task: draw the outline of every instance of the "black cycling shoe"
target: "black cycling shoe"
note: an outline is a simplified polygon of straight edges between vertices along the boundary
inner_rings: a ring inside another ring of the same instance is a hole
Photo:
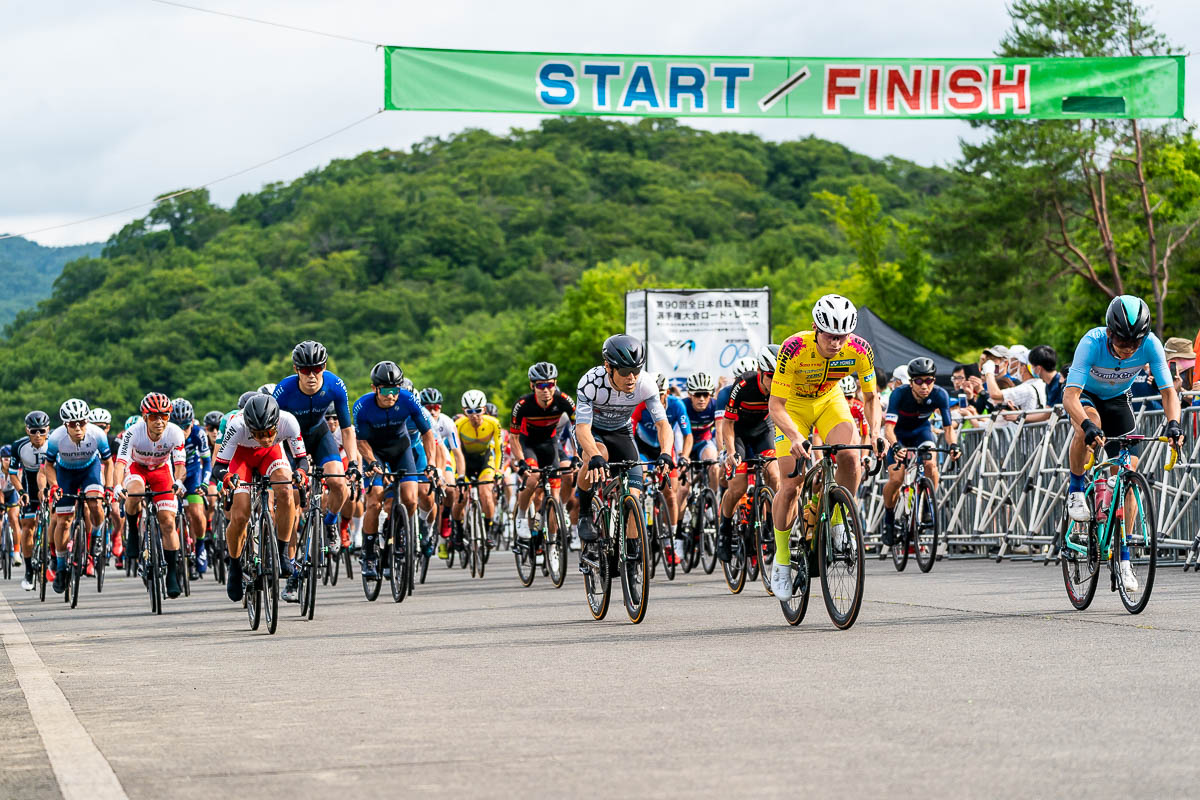
[[[178,598],[182,593],[182,588],[180,584],[177,571],[179,566],[177,564],[169,564],[165,576],[166,580],[167,596],[172,599]]]
[[[243,598],[244,591],[243,582],[243,577],[240,559],[231,558],[229,561],[226,586],[229,599],[235,602],[240,602]]]
[[[299,599],[298,590],[299,578],[298,574],[294,573],[288,578],[282,595],[282,599],[289,603],[298,603]]]
[[[884,546],[891,547],[895,541],[895,522],[889,523],[885,521],[881,535],[881,541]]]
[[[376,579],[379,575],[375,558],[366,558],[361,563],[361,574],[363,578],[370,579]]]
[[[56,571],[53,583],[53,591],[60,594],[65,591],[67,584],[67,572],[69,568],[65,566],[61,569]]]
[[[732,527],[732,519],[725,519],[723,518],[719,527],[716,539],[716,554],[718,559],[726,563],[730,562],[732,556],[731,549]]]
[[[580,516],[578,527],[578,534],[581,542],[588,543],[596,541],[597,537],[592,518],[590,514],[584,514]]]
[[[626,561],[629,562],[637,561],[641,558],[640,539],[634,539],[626,538]]]

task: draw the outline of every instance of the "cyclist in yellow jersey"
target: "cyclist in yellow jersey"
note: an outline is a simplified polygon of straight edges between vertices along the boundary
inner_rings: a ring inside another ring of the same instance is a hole
[[[815,430],[826,444],[855,444],[855,421],[839,385],[840,379],[856,373],[861,389],[870,442],[882,454],[881,409],[878,397],[873,353],[869,343],[853,334],[858,314],[851,301],[838,295],[824,295],[813,307],[813,330],[797,333],[782,342],[769,402],[770,416],[777,429],[775,440],[781,483],[771,508],[776,537],[775,566],[772,575],[772,590],[781,601],[791,598],[789,535],[796,508],[796,494],[804,473],[790,479],[786,477],[795,469],[797,455],[810,455],[808,435]],[[836,481],[853,495],[859,484],[859,451],[846,451],[837,454]],[[835,547],[840,547],[839,536],[844,538],[844,525],[835,517],[832,528]]]
[[[465,462],[464,474],[459,477],[486,482],[496,480],[500,473],[502,448],[500,423],[497,418],[485,413],[487,399],[483,392],[478,390],[469,390],[463,394],[461,400],[464,416],[455,421]],[[480,505],[485,520],[492,520],[494,513],[494,496],[490,486],[479,488]],[[464,491],[460,493],[452,511],[453,519],[461,524],[468,493]]]

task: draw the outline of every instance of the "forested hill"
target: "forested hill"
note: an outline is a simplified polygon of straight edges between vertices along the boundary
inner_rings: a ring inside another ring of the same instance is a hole
[[[13,436],[25,411],[36,406],[52,412],[65,397],[76,396],[111,409],[120,422],[147,389],[189,397],[200,412],[231,407],[240,392],[290,372],[290,347],[303,338],[319,338],[331,352],[331,366],[356,392],[365,391],[370,364],[385,358],[397,360],[419,386],[437,385],[454,411],[460,391],[481,387],[505,409],[527,385],[523,375],[530,360],[555,359],[567,385],[595,360],[602,339],[623,324],[623,291],[640,285],[773,286],[777,328],[784,329],[812,291],[848,276],[855,253],[834,220],[851,187],[897,221],[915,217],[951,180],[949,173],[894,159],[876,161],[814,137],[772,144],[753,135],[700,132],[663,119],[629,124],[593,119],[555,119],[501,137],[477,129],[403,150],[368,152],[242,197],[229,210],[213,206],[204,191],[166,201],[110,239],[101,256],[73,261],[55,282],[52,297],[17,318],[6,343],[6,367],[0,374],[0,432]]]
[[[93,257],[100,254],[102,247],[101,242],[62,247],[46,247],[20,237],[0,240],[0,284],[3,288],[0,298],[0,329],[11,322],[19,311],[31,307],[50,295],[53,283],[67,262],[83,257]]]

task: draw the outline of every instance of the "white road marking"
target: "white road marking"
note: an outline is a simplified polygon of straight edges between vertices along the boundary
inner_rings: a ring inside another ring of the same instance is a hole
[[[128,800],[127,795],[111,767],[75,715],[68,702],[34,648],[4,596],[0,592],[0,637],[26,699],[33,720],[41,737],[64,800]]]

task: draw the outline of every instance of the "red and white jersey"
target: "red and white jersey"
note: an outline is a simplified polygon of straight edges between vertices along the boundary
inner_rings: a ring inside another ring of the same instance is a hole
[[[158,468],[169,460],[175,465],[185,464],[185,437],[181,429],[170,421],[157,441],[151,440],[144,419],[140,419],[122,435],[120,448],[117,457],[117,463],[128,465],[133,462],[148,468]]]
[[[253,449],[264,449],[262,445],[252,437],[242,414],[229,419],[225,436],[215,460],[225,463],[231,462],[238,447]],[[281,410],[276,433],[272,446],[286,441],[294,458],[299,459],[306,457],[307,453],[299,423],[292,413]]]

